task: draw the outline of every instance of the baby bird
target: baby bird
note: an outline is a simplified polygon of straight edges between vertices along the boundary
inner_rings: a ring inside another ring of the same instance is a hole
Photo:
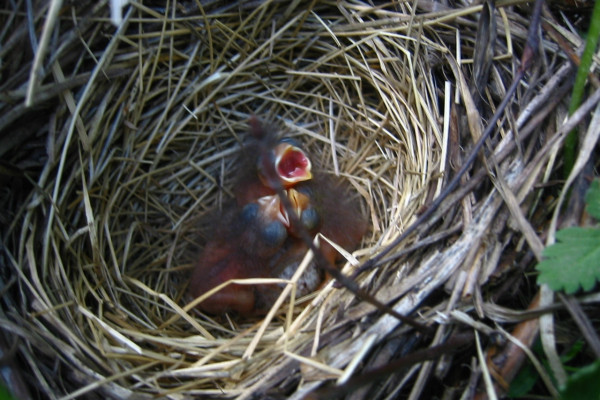
[[[240,161],[239,176],[234,186],[234,193],[237,203],[242,206],[255,201],[262,197],[276,194],[276,184],[280,185],[285,189],[292,187],[300,182],[312,179],[312,163],[296,141],[290,138],[279,139],[275,130],[264,126],[256,117],[252,117],[250,121],[251,133],[246,144],[242,150],[242,157]]]
[[[349,195],[347,188],[335,179],[313,173],[311,160],[294,140],[278,138],[274,130],[264,127],[255,117],[250,120],[251,139],[244,149],[240,177],[234,186],[235,205],[221,215],[218,227],[212,232],[210,240],[201,253],[190,280],[190,294],[195,297],[201,296],[215,287],[231,279],[266,278],[291,278],[308,249],[308,245],[298,237],[301,230],[306,230],[312,237],[319,232],[349,251],[358,246],[367,229],[367,222],[357,199]],[[268,311],[282,289],[282,285],[244,285],[235,283],[228,285],[199,304],[197,308],[212,314],[235,312],[241,315],[260,315]],[[323,283],[324,273],[312,265],[299,283],[298,295],[308,294]],[[321,240],[320,248],[327,261],[333,265],[340,257],[333,247]],[[277,193],[281,188],[292,208],[286,206]],[[292,221],[300,221],[300,226],[296,226]],[[291,218],[290,213],[294,213],[297,218]]]
[[[209,291],[215,287],[231,279],[243,279],[263,277],[272,277],[270,261],[281,249],[288,236],[286,229],[280,221],[266,219],[262,216],[256,203],[252,203],[243,208],[235,207],[222,215],[219,225],[202,251],[191,277],[190,290],[192,296],[197,297]],[[198,305],[201,310],[214,314],[219,314],[232,311],[242,315],[247,314],[253,314],[255,309],[257,287],[252,285],[230,284]]]
[[[300,183],[294,188],[309,199],[310,206],[306,207],[301,216],[300,221],[304,227],[312,235],[319,233],[346,250],[351,252],[359,245],[367,230],[367,220],[365,214],[360,207],[360,203],[357,197],[352,195],[348,186],[334,177],[316,173],[312,180]],[[340,254],[330,245],[321,239],[320,244],[321,251],[331,265],[342,258]]]

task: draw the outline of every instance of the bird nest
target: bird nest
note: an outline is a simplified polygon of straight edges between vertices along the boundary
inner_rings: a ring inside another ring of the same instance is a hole
[[[2,288],[2,348],[14,373],[8,385],[18,396],[144,398],[302,398],[328,383],[334,388],[410,352],[442,343],[452,331],[471,330],[476,320],[505,324],[519,321],[534,293],[514,296],[514,287],[531,288],[523,273],[534,261],[530,248],[553,206],[543,204],[539,187],[551,177],[565,106],[562,95],[573,71],[552,41],[542,37],[537,58],[481,153],[441,204],[433,204],[467,160],[515,76],[526,41],[530,10],[520,1],[452,8],[433,3],[289,2],[131,2],[118,25],[110,24],[108,4],[39,2],[29,9],[21,2],[4,15],[1,120],[3,169]],[[382,303],[415,321],[402,321],[345,285],[331,281],[309,296],[295,298],[287,291],[265,317],[240,319],[232,315],[206,315],[193,308],[186,284],[204,242],[202,223],[231,199],[240,149],[254,115],[300,141],[320,171],[345,181],[360,197],[370,225],[360,247],[346,259],[342,272]],[[377,399],[425,389],[440,397],[444,387],[422,389],[432,366],[404,364],[400,374],[382,373],[377,387],[364,383],[351,396],[361,398],[369,386]],[[431,377],[460,390],[470,387],[468,370],[447,372]],[[464,355],[440,360],[440,367],[477,362],[474,347]],[[397,241],[416,220],[415,229]],[[434,336],[421,327],[438,328]]]

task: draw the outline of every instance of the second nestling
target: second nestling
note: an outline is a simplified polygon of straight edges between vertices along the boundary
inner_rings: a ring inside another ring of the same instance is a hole
[[[348,251],[354,250],[360,243],[367,229],[367,221],[357,198],[349,194],[347,187],[340,180],[314,171],[311,160],[297,142],[288,138],[281,138],[276,130],[265,126],[254,117],[250,120],[251,134],[243,149],[240,161],[241,173],[234,187],[235,204],[223,211],[209,236],[209,240],[198,256],[190,281],[189,292],[195,299],[226,281],[233,279],[266,278],[290,279],[309,248],[299,237],[299,229],[305,229],[312,237],[320,233]],[[250,285],[230,284],[198,304],[198,309],[213,314],[235,312],[242,315],[259,315],[267,312],[282,291],[282,285]],[[297,295],[301,296],[316,290],[326,279],[325,274],[314,266],[307,270],[298,284]],[[333,247],[321,240],[320,249],[329,263],[334,264],[342,258]],[[278,195],[276,186],[283,188],[297,218],[291,218]],[[292,220],[299,220],[303,227],[294,226]]]

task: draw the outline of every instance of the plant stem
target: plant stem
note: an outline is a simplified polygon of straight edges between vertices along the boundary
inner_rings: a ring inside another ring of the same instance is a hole
[[[596,1],[594,7],[584,50],[582,55],[573,90],[569,110],[569,116],[580,106],[583,96],[586,82],[589,70],[591,66],[594,53],[597,46],[600,35],[600,2]],[[573,130],[567,137],[564,144],[564,177],[568,176],[573,166],[575,157],[575,153],[578,141],[577,130]]]

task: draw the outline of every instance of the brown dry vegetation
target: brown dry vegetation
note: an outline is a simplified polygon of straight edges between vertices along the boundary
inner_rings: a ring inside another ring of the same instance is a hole
[[[247,320],[199,314],[186,296],[186,283],[194,257],[203,243],[201,220],[230,199],[241,138],[253,113],[276,124],[282,131],[301,140],[321,169],[344,178],[360,195],[369,216],[369,232],[342,270],[348,276],[386,249],[429,208],[468,158],[519,70],[531,20],[530,4],[521,0],[497,1],[495,7],[460,2],[262,1],[258,2],[183,1],[175,2],[138,1],[125,8],[122,24],[110,24],[108,3],[24,1],[5,2],[0,18],[0,214],[2,243],[0,285],[2,295],[0,347],[3,365],[13,373],[7,383],[18,398],[294,398],[471,398],[497,392],[502,395],[527,357],[547,359],[560,383],[562,366],[552,356],[566,351],[583,336],[563,304],[584,310],[583,320],[599,316],[585,305],[599,301],[596,294],[560,301],[536,285],[534,266],[544,245],[555,233],[550,221],[563,186],[561,150],[567,127],[577,124],[584,133],[599,95],[593,84],[584,110],[567,120],[567,108],[575,70],[566,53],[582,49],[581,29],[586,18],[544,6],[539,48],[485,146],[453,192],[410,235],[354,278],[361,288],[429,329],[419,331],[332,283],[300,300],[287,294],[266,318]],[[560,219],[562,225],[581,219],[582,201],[576,194]],[[555,397],[556,386],[542,369],[536,394]],[[513,339],[530,349],[543,324],[545,351],[525,354]],[[587,336],[580,363],[594,358]],[[594,157],[583,175],[593,176]],[[574,193],[585,190],[581,183],[574,184]]]

